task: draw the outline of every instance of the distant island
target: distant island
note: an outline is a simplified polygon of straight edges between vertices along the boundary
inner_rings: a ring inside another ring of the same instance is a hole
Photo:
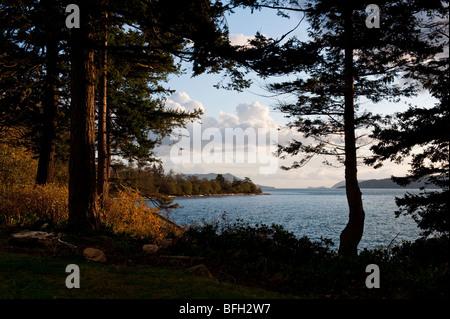
[[[405,188],[418,189],[425,186],[425,182],[414,182],[405,187],[399,185],[394,182],[389,178],[384,178],[386,179],[373,179],[361,181],[359,183],[359,187],[362,188],[385,188],[400,189]],[[345,188],[345,181],[340,181],[342,182],[337,183],[330,188]],[[431,188],[435,188],[435,185],[429,185],[426,187]]]

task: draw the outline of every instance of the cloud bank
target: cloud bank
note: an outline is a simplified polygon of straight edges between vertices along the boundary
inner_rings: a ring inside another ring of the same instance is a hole
[[[177,173],[230,173],[242,178],[249,177],[258,184],[286,188],[318,187],[322,186],[329,187],[344,179],[344,167],[337,168],[326,166],[322,163],[323,158],[313,158],[304,168],[286,171],[279,168],[283,165],[289,166],[296,158],[292,156],[283,161],[272,154],[276,148],[273,143],[285,145],[294,138],[298,140],[306,140],[298,133],[288,129],[281,123],[277,123],[271,115],[269,107],[255,101],[250,103],[241,103],[234,107],[234,112],[221,110],[217,118],[204,114],[199,121],[187,124],[185,128],[178,131],[171,138],[165,137],[162,145],[156,149],[156,153],[160,156],[167,170],[172,169]],[[183,110],[208,109],[199,101],[193,100],[186,92],[178,92],[169,97],[166,102],[166,108]],[[399,174],[398,167],[386,164],[382,169],[376,170],[369,167],[361,166],[359,170],[359,176],[361,180],[368,179],[385,178],[395,174]],[[240,132],[244,136],[239,145],[237,136],[231,141],[225,138],[230,131],[235,134]],[[276,167],[267,174],[261,174],[261,167],[268,167],[275,163]],[[224,156],[224,151],[231,149],[235,152],[232,158]],[[266,140],[259,139],[258,130],[264,130]],[[242,158],[235,155],[243,151],[246,155]],[[276,131],[276,138],[268,133]],[[189,160],[179,161],[184,156]],[[185,144],[181,143],[184,137]]]

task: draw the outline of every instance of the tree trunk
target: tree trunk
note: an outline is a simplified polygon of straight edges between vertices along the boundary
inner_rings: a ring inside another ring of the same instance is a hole
[[[100,51],[100,58],[101,76],[99,82],[99,94],[98,117],[98,161],[97,184],[97,193],[100,198],[100,205],[103,207],[109,192],[109,153],[108,149],[109,147],[107,127],[108,112],[107,103],[107,19],[108,15],[106,11],[104,18],[104,47]]]
[[[95,76],[94,57],[94,50],[92,46],[92,23],[89,12],[89,1],[79,1],[80,15],[80,29],[71,29],[71,69],[71,124],[69,174],[69,213],[68,228],[72,231],[81,232],[96,231],[99,226],[99,219],[97,205],[96,180],[95,153],[95,108],[94,85]]]
[[[45,96],[43,102],[43,122],[42,133],[40,143],[40,149],[37,174],[36,177],[36,183],[41,185],[49,183],[53,181],[54,169],[54,161],[56,142],[57,118],[57,114],[59,99],[58,89],[59,77],[58,66],[57,62],[58,56],[58,46],[59,42],[53,24],[52,27],[46,26],[46,81]],[[45,6],[46,12],[49,19],[55,16],[55,10],[50,1],[42,1],[42,5]]]
[[[344,68],[344,96],[345,100],[344,119],[345,145],[345,172],[346,194],[349,207],[349,220],[340,237],[339,255],[357,255],[357,247],[362,237],[364,226],[365,212],[364,214],[362,199],[357,177],[357,164],[354,107],[354,78],[353,69],[352,24],[352,7],[344,7],[344,43],[345,47]]]

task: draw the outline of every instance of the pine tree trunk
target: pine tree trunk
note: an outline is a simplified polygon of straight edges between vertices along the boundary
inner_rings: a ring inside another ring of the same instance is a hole
[[[97,204],[95,157],[95,117],[94,82],[95,78],[94,53],[92,46],[92,22],[90,18],[88,1],[79,1],[80,13],[80,29],[71,29],[71,66],[72,70],[71,77],[71,125],[69,175],[69,213],[68,228],[72,231],[81,232],[96,231],[99,226],[99,220]]]
[[[364,226],[365,212],[364,214],[362,199],[357,177],[357,163],[354,106],[354,85],[353,62],[352,33],[352,8],[347,6],[344,10],[344,40],[345,46],[344,69],[344,76],[345,80],[344,89],[345,104],[344,117],[345,145],[345,180],[347,201],[349,206],[349,218],[348,223],[340,235],[339,255],[357,255],[357,247],[362,237]]]
[[[54,173],[54,162],[56,142],[57,118],[57,114],[59,99],[58,89],[59,75],[57,62],[58,56],[58,46],[59,42],[53,25],[46,28],[46,71],[45,96],[43,102],[43,122],[42,133],[40,143],[40,148],[37,175],[36,176],[36,183],[42,185],[52,182]],[[55,11],[51,1],[46,0],[41,3],[45,8],[49,19],[55,16]]]
[[[100,50],[100,58],[101,76],[99,82],[99,94],[98,117],[98,161],[97,184],[97,193],[100,198],[100,205],[103,207],[106,200],[107,200],[109,191],[109,153],[108,149],[109,147],[107,127],[108,110],[107,105],[107,20],[107,12],[105,13],[104,30],[104,48]]]

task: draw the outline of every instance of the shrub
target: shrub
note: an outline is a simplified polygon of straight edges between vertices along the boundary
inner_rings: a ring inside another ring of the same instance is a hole
[[[12,146],[6,143],[0,143],[0,216],[3,221],[15,225],[28,225],[40,221],[58,223],[67,220],[68,216],[68,190],[66,186],[60,186],[55,184],[41,185],[35,185],[35,179],[37,168],[37,160],[33,159],[33,155],[23,147],[19,146]]]
[[[280,225],[250,225],[239,220],[235,223],[212,222],[201,226],[192,227],[188,230],[177,248],[179,254],[207,256],[211,264],[219,268],[219,273],[225,273],[224,281],[229,277],[239,282],[262,285],[266,288],[300,295],[353,298],[378,298],[382,297],[403,298],[415,297],[440,298],[448,297],[449,272],[448,267],[449,254],[448,253],[449,241],[446,237],[417,241],[388,249],[384,248],[365,250],[356,256],[340,256],[330,248],[332,242],[328,239],[313,241],[306,237],[297,238],[294,234],[286,230]],[[375,264],[379,266],[382,278],[381,289],[368,289],[365,284],[368,275],[365,271],[368,264]]]
[[[137,191],[129,188],[124,188],[119,191],[117,197],[110,200],[103,211],[101,212],[102,220],[107,227],[111,227],[116,232],[127,232],[134,236],[142,238],[150,237],[156,240],[164,238],[173,234],[177,235],[179,230],[172,226],[159,212],[157,208],[151,207]]]
[[[18,224],[23,225],[36,222],[39,220],[44,221],[48,221],[54,223],[59,223],[68,219],[68,191],[67,187],[52,184],[44,185],[36,185],[30,184],[20,185],[0,185],[0,213],[9,224]]]
[[[33,155],[23,147],[19,146],[11,146],[0,141],[0,185],[26,184],[30,184],[34,183],[37,170],[37,160],[32,158]]]

